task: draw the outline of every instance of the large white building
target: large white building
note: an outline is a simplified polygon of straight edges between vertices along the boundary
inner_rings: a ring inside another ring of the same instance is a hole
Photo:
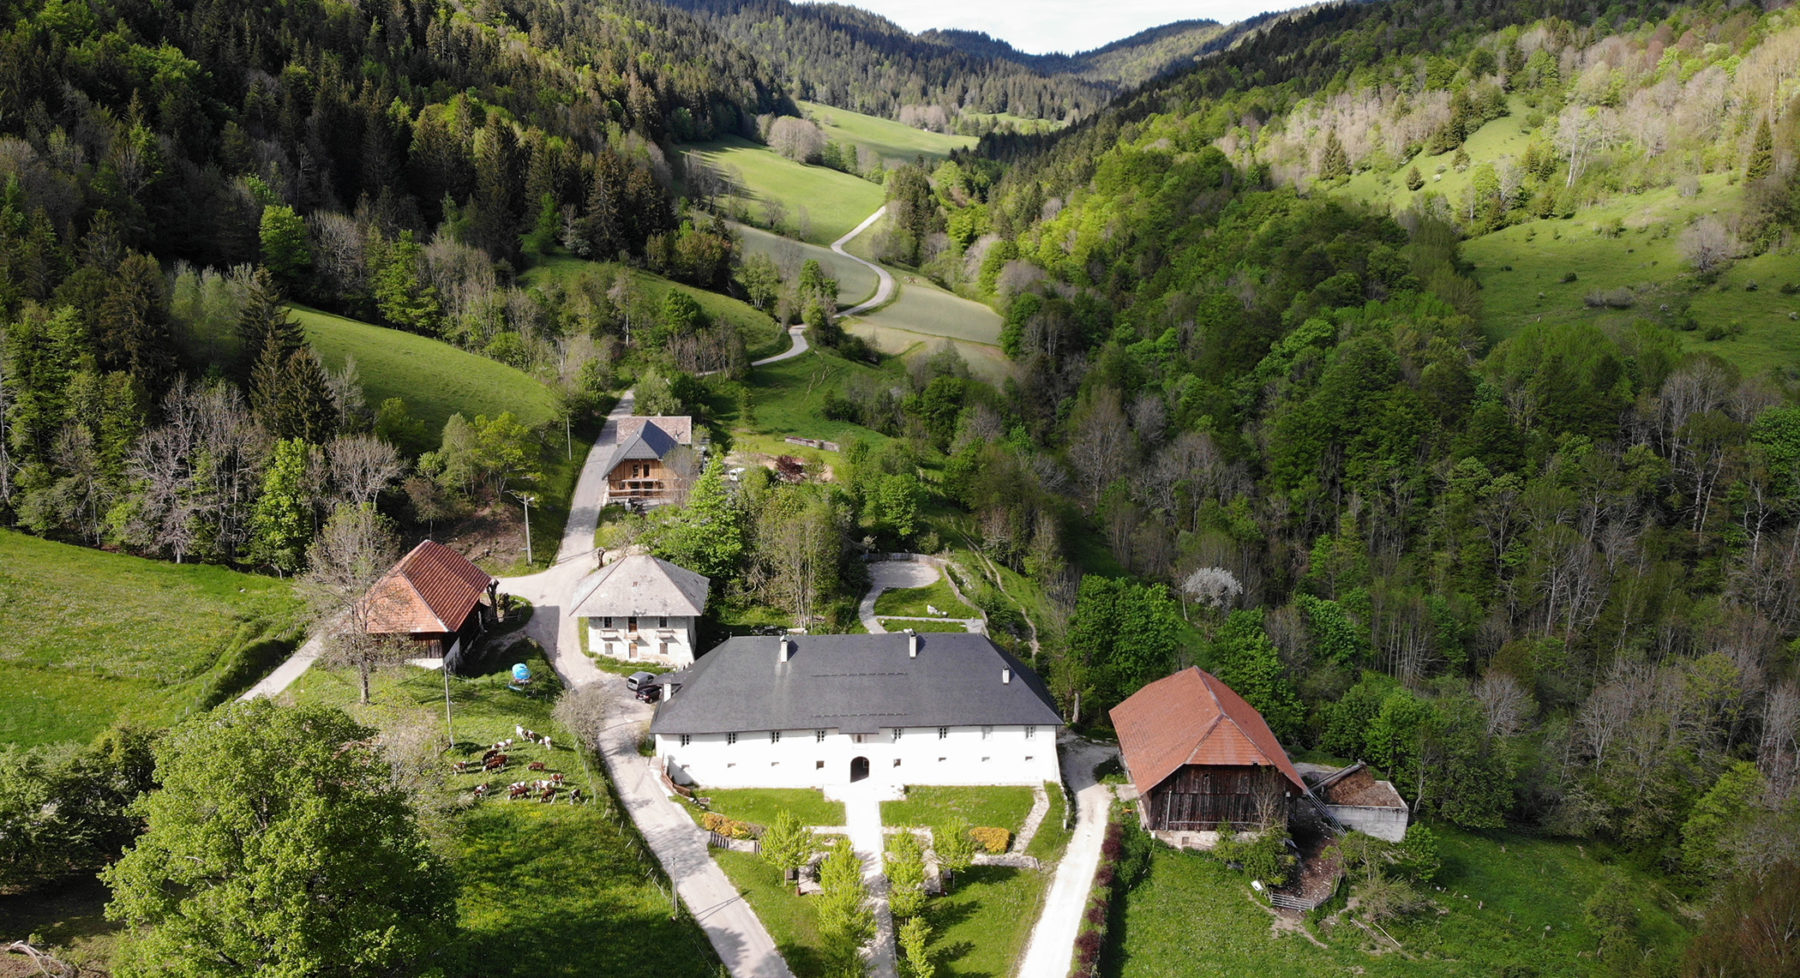
[[[822,787],[873,778],[896,784],[987,785],[1061,781],[1055,743],[1062,723],[1039,677],[983,635],[940,633],[899,635],[811,635],[733,638],[709,652],[679,679],[680,686],[659,708],[651,726],[659,756],[675,779],[712,787]]]
[[[680,668],[694,663],[695,626],[708,601],[709,578],[648,554],[635,554],[621,558],[584,577],[572,590],[569,613],[585,620],[590,652],[630,661],[641,660]]]

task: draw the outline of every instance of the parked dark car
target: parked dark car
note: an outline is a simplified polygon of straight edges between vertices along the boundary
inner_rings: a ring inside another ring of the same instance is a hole
[[[638,692],[647,684],[653,683],[656,678],[655,674],[640,671],[632,674],[626,678],[627,689],[633,692]]]
[[[651,683],[639,687],[635,694],[639,701],[647,703],[657,703],[662,699],[663,687],[659,684]]]

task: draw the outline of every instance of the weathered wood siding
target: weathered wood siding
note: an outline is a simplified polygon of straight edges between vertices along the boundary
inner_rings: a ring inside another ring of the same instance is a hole
[[[1259,824],[1267,814],[1285,818],[1285,797],[1292,792],[1292,787],[1279,771],[1268,767],[1224,767],[1189,765],[1180,769],[1154,788],[1144,803],[1150,830],[1189,831],[1216,829],[1224,824],[1249,826]],[[1275,810],[1269,812],[1273,799]]]

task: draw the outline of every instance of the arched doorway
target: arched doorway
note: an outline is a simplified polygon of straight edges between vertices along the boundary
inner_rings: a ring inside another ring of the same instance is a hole
[[[868,758],[860,756],[852,759],[850,766],[850,779],[852,783],[866,779],[870,773],[870,763]]]

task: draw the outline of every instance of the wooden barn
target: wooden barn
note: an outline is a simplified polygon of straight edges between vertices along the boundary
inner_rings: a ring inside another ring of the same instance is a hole
[[[377,582],[365,596],[364,625],[367,634],[408,638],[420,646],[419,655],[444,658],[453,671],[471,641],[485,630],[495,605],[497,581],[455,550],[427,539],[406,555]]]
[[[1147,830],[1165,833],[1213,832],[1225,826],[1248,830],[1286,821],[1290,800],[1306,793],[1304,781],[1260,714],[1222,681],[1199,668],[1190,668],[1145,686],[1110,712],[1128,775],[1137,788],[1140,816]]]

